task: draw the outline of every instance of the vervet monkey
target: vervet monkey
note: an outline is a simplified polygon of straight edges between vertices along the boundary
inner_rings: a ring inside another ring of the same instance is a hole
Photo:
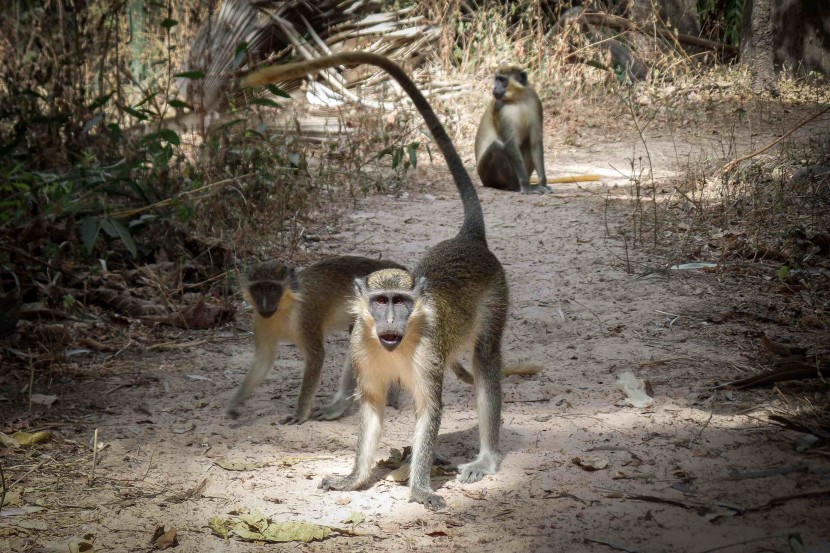
[[[348,306],[354,295],[353,281],[374,271],[387,268],[404,268],[396,262],[352,256],[335,256],[312,264],[297,275],[292,268],[276,262],[267,262],[251,266],[243,277],[242,288],[245,299],[255,308],[253,319],[255,350],[254,362],[231,400],[227,410],[230,416],[236,417],[241,404],[253,390],[265,379],[277,356],[277,347],[280,342],[293,343],[300,349],[305,360],[304,374],[295,413],[281,420],[281,424],[302,424],[311,414],[325,356],[324,337],[338,330],[351,330],[353,315],[349,313]],[[348,359],[343,369],[338,390],[332,401],[314,414],[319,418],[330,420],[340,417],[352,403],[354,379]],[[397,398],[393,392],[392,399],[395,405]]]
[[[526,71],[514,66],[501,66],[497,71],[494,79],[493,98],[482,116],[476,136],[475,145],[477,172],[484,186],[509,191],[520,191],[524,194],[553,192],[547,185],[544,163],[543,132],[543,114],[541,101],[529,82]],[[530,183],[530,175],[535,169],[540,182],[533,187]]]
[[[457,235],[430,248],[412,273],[399,269],[385,269],[355,281],[356,295],[352,308],[357,317],[351,338],[351,354],[361,403],[357,454],[352,472],[346,477],[328,476],[319,484],[322,489],[355,490],[367,484],[381,433],[388,384],[398,378],[403,386],[412,392],[415,400],[416,426],[411,458],[410,500],[423,504],[429,509],[440,509],[446,502],[430,487],[430,468],[442,412],[442,391],[444,372],[456,364],[460,355],[473,348],[472,374],[474,382],[479,420],[480,451],[475,460],[459,467],[461,482],[474,482],[498,470],[502,457],[498,447],[502,399],[501,388],[502,369],[501,342],[508,306],[508,289],[504,269],[487,246],[483,213],[475,188],[443,126],[418,88],[401,68],[384,56],[363,52],[345,52],[298,63],[264,68],[247,77],[244,84],[255,85],[297,78],[331,67],[367,63],[383,68],[402,86],[418,109],[444,156],[460,194],[464,210],[464,220]]]

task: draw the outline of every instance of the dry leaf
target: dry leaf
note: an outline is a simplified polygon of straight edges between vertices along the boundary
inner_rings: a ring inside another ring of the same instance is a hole
[[[161,525],[156,528],[152,541],[153,546],[157,549],[164,550],[178,545],[177,534],[177,529],[173,528],[165,531],[165,527]]]
[[[4,446],[14,449],[20,447],[20,444],[12,437],[0,432],[0,442],[2,442]]]
[[[53,404],[58,398],[58,396],[50,395],[36,394],[32,394],[31,398],[31,402],[34,404],[49,406]]]
[[[345,519],[340,523],[347,524],[358,525],[364,522],[366,517],[363,513],[358,511],[354,511]]]
[[[40,431],[35,433],[21,432],[16,432],[11,437],[19,444],[23,446],[36,444],[48,441],[51,437],[51,432],[47,431]]]
[[[579,457],[574,457],[571,462],[587,471],[593,471],[600,470],[606,468],[609,464],[608,459],[602,458],[589,458],[583,459]]]

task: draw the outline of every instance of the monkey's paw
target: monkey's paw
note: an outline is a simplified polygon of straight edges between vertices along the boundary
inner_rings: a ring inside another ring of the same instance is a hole
[[[306,420],[306,418],[302,418],[292,415],[284,418],[280,420],[280,424],[285,425],[298,425],[303,424]]]
[[[434,493],[430,490],[426,490],[412,489],[409,501],[423,504],[428,510],[435,511],[444,508],[446,504],[445,500],[439,495]]]
[[[486,475],[491,474],[495,474],[498,470],[501,459],[501,455],[497,454],[480,454],[475,461],[469,463],[463,464],[458,467],[460,471],[458,478],[462,483],[473,483],[479,481]]]
[[[550,188],[545,185],[534,185],[522,189],[521,193],[526,195],[535,194],[547,194],[553,192]]]
[[[343,399],[336,399],[330,403],[322,407],[314,408],[311,417],[316,420],[323,420],[330,421],[342,417],[346,410],[352,405],[353,401],[347,397]]]
[[[359,488],[359,484],[357,480],[350,476],[340,477],[332,475],[323,478],[318,487],[319,489],[341,491],[352,491]]]

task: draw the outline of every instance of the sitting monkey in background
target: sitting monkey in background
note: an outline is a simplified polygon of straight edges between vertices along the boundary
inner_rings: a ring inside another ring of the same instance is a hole
[[[551,192],[545,175],[543,141],[543,114],[541,102],[528,80],[526,71],[514,66],[501,66],[496,73],[492,99],[483,115],[476,135],[475,149],[478,174],[484,186],[511,191],[520,191],[524,194]],[[536,169],[540,182],[535,186],[530,185],[530,175]]]
[[[277,356],[278,342],[294,343],[301,351],[305,361],[305,368],[295,414],[281,420],[281,424],[302,424],[311,414],[325,356],[324,337],[338,330],[351,330],[354,316],[348,312],[348,306],[354,297],[354,280],[378,270],[391,268],[404,269],[401,265],[391,261],[352,256],[336,256],[314,263],[297,275],[293,269],[277,262],[267,262],[251,266],[243,277],[242,287],[245,300],[255,308],[253,319],[255,350],[254,362],[230,402],[227,411],[230,416],[238,417],[240,404],[265,379]],[[355,379],[348,358],[343,369],[338,390],[331,402],[314,414],[317,418],[332,420],[340,417],[353,402]],[[388,405],[396,405],[398,388],[393,386]]]

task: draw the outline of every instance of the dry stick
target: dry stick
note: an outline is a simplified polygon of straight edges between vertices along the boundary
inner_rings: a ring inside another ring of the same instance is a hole
[[[174,196],[144,207],[124,210],[110,214],[110,218],[119,218],[132,216],[141,213],[160,207],[169,205],[178,199],[210,189],[219,186],[234,182],[240,179],[247,178],[255,175],[255,172],[249,173],[207,184],[195,189],[179,193]]]
[[[758,537],[730,543],[719,546],[699,552],[700,553],[712,553],[737,546],[746,544],[758,541],[765,540],[773,538],[783,538],[782,534],[771,534],[773,535],[762,536]]]
[[[817,113],[803,119],[794,127],[789,131],[762,149],[752,152],[728,163],[721,169],[721,174],[725,174],[732,170],[737,164],[741,162],[761,154],[768,150],[781,141],[788,137],[800,128],[830,110],[830,105]]]
[[[32,473],[37,470],[50,461],[54,460],[52,457],[48,457],[36,465],[8,486],[10,488],[14,487]]]
[[[0,491],[0,510],[1,512],[5,501],[6,493],[6,483],[2,466],[0,462],[0,485],[2,485],[2,491]]]
[[[0,249],[2,249],[16,254],[30,261],[44,266],[58,272],[67,272],[62,268],[54,265],[47,261],[38,258],[32,255],[18,247],[8,244],[4,244],[0,243]]]
[[[28,393],[28,415],[31,416],[32,408],[32,401],[34,378],[34,363],[31,357],[29,359],[30,377]]]
[[[97,455],[98,429],[96,428],[94,432],[93,447],[93,451],[91,473],[88,482],[88,486],[92,486],[94,482],[95,476],[95,468],[97,459]]]

